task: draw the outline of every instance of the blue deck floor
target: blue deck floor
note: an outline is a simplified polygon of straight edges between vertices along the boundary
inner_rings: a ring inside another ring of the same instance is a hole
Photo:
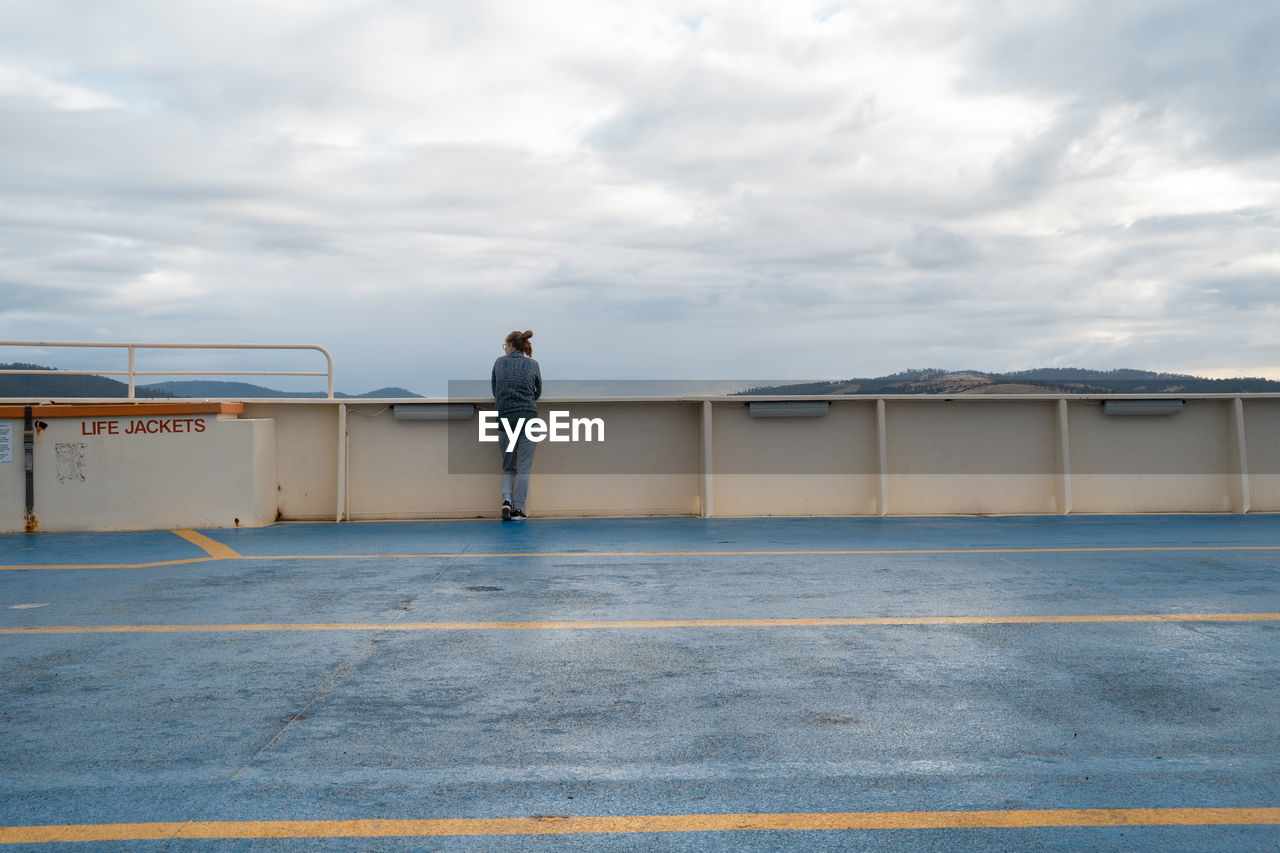
[[[0,827],[236,822],[250,838],[19,844],[30,849],[504,850],[1033,849],[1278,850],[1280,733],[1280,515],[882,519],[667,519],[315,524],[204,532],[204,544],[170,533],[0,535]],[[823,815],[997,811],[1013,820],[1042,810],[1255,809],[1264,817],[1213,827],[1188,810],[1187,825],[897,829],[707,829],[698,815]],[[264,839],[280,821],[412,820],[684,815],[681,831],[280,839]],[[911,624],[914,617],[979,617],[977,623]]]

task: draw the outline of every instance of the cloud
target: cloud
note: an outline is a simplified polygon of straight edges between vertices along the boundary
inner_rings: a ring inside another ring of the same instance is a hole
[[[917,227],[912,238],[899,245],[899,253],[904,261],[914,267],[928,269],[944,268],[951,270],[964,266],[978,255],[979,251],[972,240],[936,227]]]
[[[929,364],[1005,370],[1063,363],[1190,370],[1228,364],[1280,365],[1267,286],[1276,284],[1280,76],[1265,37],[1280,21],[1267,4],[1194,2],[1111,4],[733,2],[407,4],[392,2],[85,4],[54,1],[8,4],[0,48],[0,337],[319,341],[334,350],[345,389],[395,384],[422,391],[486,369],[502,333],[533,326],[550,373],[569,376],[841,377]]]
[[[1185,0],[1115,4],[1091,0],[1079,3],[1012,7],[987,1],[978,5],[988,22],[973,41],[969,83],[985,88],[1006,89],[1013,80],[1020,88],[1049,97],[1088,102],[1101,108],[1123,105],[1140,105],[1134,121],[1139,127],[1158,128],[1170,121],[1178,137],[1160,141],[1230,161],[1254,157],[1273,160],[1280,137],[1280,64],[1267,36],[1280,24],[1280,8],[1242,0],[1214,3]]]

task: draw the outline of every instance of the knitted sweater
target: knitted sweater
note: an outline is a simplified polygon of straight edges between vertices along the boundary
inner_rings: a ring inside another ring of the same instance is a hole
[[[491,374],[491,388],[499,415],[503,417],[512,416],[537,417],[538,413],[535,402],[542,394],[542,381],[538,362],[517,350],[498,358],[495,362]]]

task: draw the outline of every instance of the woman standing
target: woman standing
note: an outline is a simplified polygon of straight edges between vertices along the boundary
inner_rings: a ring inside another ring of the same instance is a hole
[[[514,433],[518,421],[538,417],[536,402],[543,391],[539,365],[532,357],[531,330],[513,331],[507,335],[503,347],[504,354],[495,361],[491,375],[491,387],[499,417],[504,423],[504,435]],[[533,456],[537,445],[528,438],[521,428],[513,451],[508,451],[506,440],[499,442],[502,449],[502,500],[501,515],[503,520],[523,520]]]

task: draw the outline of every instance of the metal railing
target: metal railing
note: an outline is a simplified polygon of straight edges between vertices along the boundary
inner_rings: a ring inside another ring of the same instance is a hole
[[[128,399],[135,399],[136,377],[165,376],[327,376],[327,398],[334,398],[334,366],[332,356],[323,346],[305,344],[180,343],[102,342],[26,341],[0,341],[0,347],[22,348],[26,349],[58,347],[63,348],[98,348],[123,349],[128,351],[128,370],[29,370],[0,370],[0,374],[35,375],[92,375],[128,377]],[[140,349],[158,349],[277,350],[315,350],[326,358],[327,367],[326,371],[255,371],[233,370],[201,371],[140,371],[136,369],[136,352]]]

